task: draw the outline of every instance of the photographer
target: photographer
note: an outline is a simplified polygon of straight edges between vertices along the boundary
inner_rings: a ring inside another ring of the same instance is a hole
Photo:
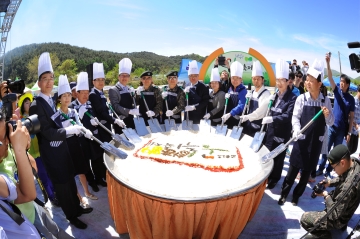
[[[289,66],[290,69],[292,73],[295,73],[300,70],[300,67],[301,66],[297,65],[297,61],[298,60],[294,59],[292,65]]]
[[[220,84],[220,90],[227,93],[230,86],[230,82],[229,75],[231,71],[230,69],[230,65],[229,61],[231,61],[231,59],[229,58],[225,58],[224,56],[220,56],[215,59],[214,68],[218,68],[219,65],[224,67],[228,69],[221,72],[220,79],[221,79]]]
[[[30,145],[29,134],[25,126],[22,126],[21,121],[17,121],[17,127],[14,132],[11,124],[8,124],[9,130],[9,137],[6,137],[6,126],[4,114],[0,114],[0,136],[1,140],[0,153],[1,164],[6,158],[14,156],[16,160],[17,165],[18,183],[15,185],[9,177],[1,173],[0,180],[0,234],[6,238],[40,238],[39,234],[34,226],[19,210],[16,206],[11,203],[12,201],[17,204],[33,201],[36,197],[36,193],[31,166],[26,154],[26,150]],[[11,141],[13,151],[8,150],[8,145]]]
[[[313,211],[311,212],[305,212],[302,216],[300,222],[302,227],[307,231],[311,230],[320,219],[326,215],[326,219],[320,223],[320,225],[310,233],[321,238],[331,238],[330,229],[346,229],[348,221],[350,220],[358,206],[360,201],[360,195],[359,193],[360,185],[359,181],[349,192],[346,192],[349,187],[351,187],[355,176],[360,173],[360,166],[359,161],[350,158],[350,154],[347,147],[341,144],[332,149],[328,156],[329,163],[334,170],[339,176],[333,179],[324,179],[319,183],[325,187],[335,187],[335,189],[329,193],[326,191],[315,193],[316,196],[323,196],[325,200],[325,210],[318,212]],[[326,214],[340,198],[345,196],[333,211],[328,216]]]

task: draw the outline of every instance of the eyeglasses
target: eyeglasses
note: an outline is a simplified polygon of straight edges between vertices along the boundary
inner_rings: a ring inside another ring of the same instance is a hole
[[[331,165],[334,170],[340,163],[340,161],[334,166]]]
[[[122,78],[130,78],[130,75],[126,74],[120,74],[119,76]]]
[[[101,78],[103,79],[100,78],[99,79],[95,79],[95,81],[101,82],[105,82],[105,79]]]
[[[298,75],[295,77],[302,78],[302,75]]]

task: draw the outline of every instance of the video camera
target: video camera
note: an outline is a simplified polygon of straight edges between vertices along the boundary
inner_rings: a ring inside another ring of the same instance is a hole
[[[221,66],[225,66],[225,62],[226,58],[224,56],[220,55],[218,58],[218,65]]]
[[[13,109],[12,104],[14,101],[15,103],[17,99],[17,95],[15,94],[23,94],[24,88],[25,90],[25,85],[24,80],[19,80],[12,82],[9,78],[6,82],[7,86],[6,89],[6,93],[7,93],[2,99],[4,109],[5,107],[6,113],[6,121],[8,121],[12,116]],[[9,89],[10,91],[12,93],[9,93]]]
[[[26,127],[30,135],[40,132],[40,122],[37,115],[31,115],[22,122],[22,125]],[[6,122],[6,133],[7,137],[9,134],[9,130],[8,123],[9,123],[12,125],[13,129],[13,131],[15,131],[17,127],[17,122],[12,120],[10,120]]]
[[[349,55],[349,57],[351,68],[352,70],[356,70],[358,74],[359,72],[360,74],[360,55],[358,54],[353,53]],[[360,42],[351,42],[347,43],[348,47],[349,48],[360,48]]]

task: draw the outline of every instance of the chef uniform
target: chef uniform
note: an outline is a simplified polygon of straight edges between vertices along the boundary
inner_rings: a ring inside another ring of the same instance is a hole
[[[291,135],[292,127],[291,122],[296,96],[293,94],[291,89],[288,86],[284,93],[276,92],[275,95],[272,95],[268,98],[272,98],[275,96],[270,112],[270,115],[264,118],[263,119],[262,124],[267,124],[268,127],[266,132],[264,144],[271,151],[278,147],[282,143],[286,143],[290,139]],[[285,150],[274,158],[274,166],[272,171],[268,179],[268,188],[271,189],[275,187],[276,183],[280,180],[285,158],[286,151]],[[289,75],[288,64],[286,61],[279,59],[276,64],[276,79],[279,80],[286,79],[286,82],[288,82]]]
[[[207,87],[201,82],[197,80],[194,84],[190,82],[190,85],[186,87],[185,91],[188,91],[188,104],[190,104],[185,107],[185,112],[189,111],[189,120],[193,121],[194,124],[199,124],[201,119],[202,119],[206,112],[206,108],[208,103],[209,97],[209,91]],[[193,61],[189,62],[189,66],[188,75],[197,75],[199,74],[199,70],[197,64],[197,63],[194,59]],[[187,116],[187,113],[185,113],[185,120]]]
[[[250,96],[249,107],[247,111],[245,116],[246,120],[243,119],[242,122],[244,122],[244,128],[243,132],[249,136],[254,137],[255,133],[260,131],[262,124],[261,125],[262,119],[265,115],[267,110],[267,106],[268,98],[270,95],[270,90],[265,89],[264,85],[260,88],[252,91]],[[256,77],[259,76],[263,78],[263,72],[261,64],[259,61],[254,61],[252,71],[252,77]],[[265,107],[260,108],[260,105],[264,105]]]
[[[118,81],[115,86],[114,86],[109,89],[109,96],[110,102],[114,110],[119,117],[123,120],[127,127],[135,129],[134,120],[133,122],[134,115],[138,115],[138,110],[136,109],[134,110],[133,100],[132,97],[133,97],[131,93],[134,93],[134,89],[122,84]],[[132,66],[132,61],[128,58],[123,58],[119,63],[119,76],[122,74],[126,74],[130,77]],[[114,129],[116,133],[121,134],[123,129],[114,123]]]

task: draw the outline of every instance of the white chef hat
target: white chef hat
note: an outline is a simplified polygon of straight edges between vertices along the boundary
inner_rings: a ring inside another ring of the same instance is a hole
[[[119,75],[123,73],[129,74],[130,75],[132,67],[132,63],[130,59],[128,58],[123,58],[119,63]]]
[[[71,93],[71,91],[67,76],[65,75],[61,75],[59,76],[58,87],[58,96],[60,96],[65,93]]]
[[[210,82],[220,82],[220,75],[218,69],[219,68],[213,68],[211,74]]]
[[[243,72],[243,66],[240,62],[236,61],[232,63],[230,67],[231,75],[232,76],[237,76],[241,78],[242,78]]]
[[[38,63],[38,77],[39,77],[45,72],[53,72],[52,64],[51,63],[50,54],[47,52],[45,52],[40,55]]]
[[[188,75],[197,74],[199,74],[199,71],[196,60],[192,60],[194,61],[189,62],[189,66]]]
[[[99,63],[95,62],[94,64],[93,62],[93,80],[100,78],[105,78],[103,63]]]
[[[320,74],[321,76],[321,81],[323,80],[324,76],[324,62],[317,59],[315,59],[311,67],[308,69],[307,74],[311,75],[312,76],[317,79]]]
[[[77,78],[77,80],[76,91],[85,90],[89,90],[88,75],[88,73],[86,72],[80,72]]]
[[[289,79],[289,63],[282,59],[278,59],[276,63],[276,79],[282,78]]]
[[[263,72],[262,67],[260,61],[254,61],[253,64],[252,73],[252,77],[257,76],[262,76],[263,78]]]

